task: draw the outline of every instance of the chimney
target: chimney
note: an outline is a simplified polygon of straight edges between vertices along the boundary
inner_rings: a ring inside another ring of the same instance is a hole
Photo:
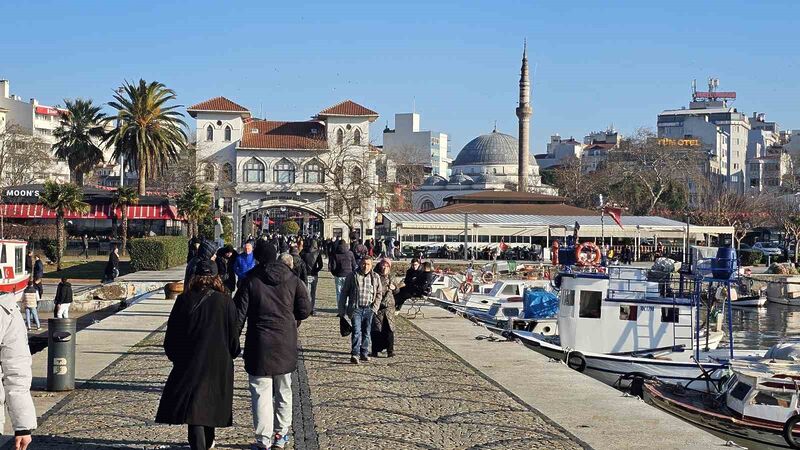
[[[2,95],[2,98],[9,98],[10,94],[10,83],[8,80],[2,79],[4,80],[0,80],[0,95]]]

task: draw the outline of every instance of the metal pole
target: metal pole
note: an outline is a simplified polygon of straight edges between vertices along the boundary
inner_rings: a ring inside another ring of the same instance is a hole
[[[469,235],[468,222],[468,213],[464,213],[464,253],[463,255],[465,260],[468,260]]]
[[[728,312],[728,324],[729,346],[730,358],[733,359],[734,355],[732,322],[733,322],[732,310],[731,297],[731,284],[729,280],[726,283],[727,292],[726,305]]]

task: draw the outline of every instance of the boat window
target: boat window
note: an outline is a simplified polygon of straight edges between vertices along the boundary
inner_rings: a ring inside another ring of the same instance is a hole
[[[601,318],[601,309],[602,293],[598,291],[580,291],[580,303],[579,318]]]
[[[492,296],[496,296],[500,293],[502,286],[503,288],[503,283],[501,282],[496,282],[495,284],[490,291],[488,295]]]
[[[15,275],[19,275],[23,273],[24,251],[23,247],[15,247]],[[31,272],[33,268],[24,268]]]
[[[730,393],[731,396],[741,401],[743,401],[747,394],[750,390],[750,386],[743,382],[739,382]]]
[[[779,406],[779,407],[788,408],[791,402],[791,395],[782,394],[776,393],[771,394],[763,392],[758,392],[754,398],[751,403],[754,405]]]
[[[561,292],[561,296],[562,306],[574,306],[574,304],[575,294],[573,290],[562,289]]]
[[[679,322],[679,316],[677,308],[661,308],[661,323],[675,323]]]
[[[633,305],[621,305],[620,308],[620,317],[619,315],[620,320],[633,321],[637,321],[637,306]]]
[[[513,284],[509,284],[503,289],[502,293],[505,295],[517,295],[519,294],[518,289],[518,285]]]
[[[504,308],[503,311],[503,315],[508,318],[509,317],[519,317],[519,309],[517,308]]]
[[[6,245],[0,245],[1,250],[0,251],[0,263],[7,263]]]

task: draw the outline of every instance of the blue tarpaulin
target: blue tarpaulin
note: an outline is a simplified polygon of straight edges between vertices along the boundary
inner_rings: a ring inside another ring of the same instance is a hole
[[[525,289],[523,300],[524,316],[525,319],[537,319],[552,318],[557,315],[559,307],[559,302],[558,297],[554,294],[541,289]]]

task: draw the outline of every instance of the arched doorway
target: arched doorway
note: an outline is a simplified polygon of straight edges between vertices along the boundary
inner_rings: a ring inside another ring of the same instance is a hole
[[[249,235],[256,236],[262,233],[281,232],[285,223],[292,220],[298,224],[300,233],[308,235],[317,233],[323,237],[325,233],[325,217],[323,211],[306,202],[290,199],[263,199],[250,202],[242,211],[242,234],[244,238]]]
[[[293,221],[299,225],[300,232],[305,235],[318,234],[322,235],[324,228],[322,218],[306,210],[289,206],[276,206],[262,210],[262,214],[268,219],[267,231],[281,231],[286,222]]]

